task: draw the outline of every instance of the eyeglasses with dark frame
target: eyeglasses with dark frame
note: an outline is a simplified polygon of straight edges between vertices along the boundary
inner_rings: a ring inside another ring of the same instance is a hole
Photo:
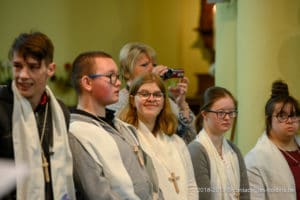
[[[94,79],[100,77],[108,77],[110,79],[110,83],[113,85],[115,85],[117,81],[118,80],[119,80],[120,75],[115,73],[112,73],[108,74],[89,74],[88,77],[92,79]]]
[[[223,119],[227,116],[226,115],[230,116],[228,117],[231,118],[231,119],[237,117],[238,111],[236,110],[226,112],[226,111],[221,110],[217,111],[213,110],[206,110],[206,112],[216,113],[214,114],[216,114],[218,119]]]
[[[152,97],[157,100],[161,100],[164,96],[164,93],[160,91],[155,92],[151,93],[147,91],[139,91],[141,92],[137,92],[137,95],[141,97],[143,99],[149,99],[152,94]]]
[[[297,116],[296,113],[293,113],[289,114],[285,112],[279,112],[278,114],[274,115],[273,116],[277,118],[277,120],[281,123],[286,123],[288,120],[290,118],[292,122],[299,122],[300,120],[300,116]]]

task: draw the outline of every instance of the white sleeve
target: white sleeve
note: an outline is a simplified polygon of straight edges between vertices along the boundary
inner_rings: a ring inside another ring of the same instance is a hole
[[[266,187],[263,182],[263,180],[257,169],[253,168],[248,168],[247,171],[249,182],[250,192],[251,200],[265,200],[266,198],[266,191],[267,191]]]
[[[187,175],[188,193],[188,199],[191,200],[198,200],[198,188],[195,179],[194,171],[193,166],[191,159],[190,153],[189,152],[184,142],[182,141],[183,148],[182,149],[183,156],[185,159],[184,163],[186,168]]]

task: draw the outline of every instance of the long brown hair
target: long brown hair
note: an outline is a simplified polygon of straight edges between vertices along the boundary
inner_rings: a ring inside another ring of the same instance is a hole
[[[133,105],[131,98],[134,97],[137,93],[140,87],[146,83],[155,83],[160,89],[164,96],[164,104],[162,109],[159,115],[157,116],[153,132],[155,134],[161,131],[168,135],[173,135],[176,131],[178,122],[176,117],[171,110],[171,109],[166,88],[160,76],[157,75],[152,73],[148,73],[142,75],[135,78],[131,85],[129,92],[129,98],[127,106],[122,110],[119,116],[120,119],[136,127],[138,127],[138,117],[136,108]]]

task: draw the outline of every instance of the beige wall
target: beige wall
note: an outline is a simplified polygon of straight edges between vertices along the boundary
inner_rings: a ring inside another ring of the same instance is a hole
[[[200,72],[207,72],[209,63],[203,58],[201,50],[195,47],[199,41],[198,34],[193,29],[198,27],[200,0],[167,0],[163,1],[153,0],[89,0],[85,1],[73,0],[29,0],[25,1],[15,0],[0,0],[0,23],[1,27],[0,38],[0,61],[7,60],[7,51],[14,37],[21,32],[26,32],[31,29],[42,31],[49,35],[55,44],[55,60],[58,65],[58,76],[64,76],[62,67],[64,63],[72,61],[79,52],[90,50],[104,50],[112,54],[117,61],[119,49],[128,41],[141,41],[147,43],[157,49],[159,62],[172,67],[184,67],[187,75],[191,81],[188,95],[193,96],[197,90],[197,83],[194,74]],[[230,89],[239,101],[239,112],[236,142],[244,154],[253,146],[264,128],[263,117],[264,105],[269,95],[271,82],[280,77],[289,83],[291,93],[300,99],[300,87],[298,83],[300,56],[300,2],[296,0],[289,0],[289,4],[284,0],[245,0],[241,1],[231,0],[230,3],[217,3],[216,36],[216,84]],[[69,104],[73,104],[75,100],[74,93],[57,90],[57,95],[62,98]]]
[[[109,0],[104,1],[94,0],[83,1],[75,0],[64,1],[56,0],[30,0],[26,1],[10,0],[2,0],[0,4],[2,11],[0,14],[0,21],[2,29],[0,37],[1,43],[0,52],[1,59],[6,58],[7,50],[13,39],[20,32],[28,31],[32,29],[44,32],[51,37],[55,45],[55,60],[60,65],[73,60],[81,51],[101,49],[106,51],[113,55],[116,60],[118,52],[123,43],[132,40],[139,39],[140,20],[138,16],[142,14],[140,1],[136,0],[121,1],[121,0]]]
[[[55,45],[55,61],[58,66],[58,76],[64,77],[63,63],[71,62],[80,52],[90,50],[103,50],[111,54],[117,62],[119,49],[126,43],[132,41],[142,41],[154,47],[158,54],[158,59],[161,63],[171,67],[183,67],[191,81],[188,96],[193,96],[197,90],[197,82],[194,75],[197,72],[207,72],[208,68],[208,64],[202,57],[201,51],[193,46],[199,35],[193,29],[198,26],[198,22],[200,6],[200,0],[194,0],[187,1],[181,0],[167,0],[163,1],[153,0],[89,0],[85,1],[75,0],[29,0],[25,1],[11,0],[1,0],[0,3],[1,10],[0,15],[1,30],[0,35],[0,60],[6,60],[8,49],[15,36],[22,32],[27,32],[32,29],[44,32],[52,39]],[[74,94],[70,94],[57,89],[56,92],[58,96],[62,98],[69,104],[74,104]]]
[[[300,100],[300,84],[299,86],[300,65],[300,1],[296,0],[290,0],[288,3],[284,0],[242,0],[244,1],[231,0],[231,3],[221,3],[217,5],[217,32],[216,83],[230,89],[235,95],[239,102],[239,112],[237,128],[237,136],[235,141],[244,153],[248,152],[255,144],[264,129],[264,107],[266,102],[269,97],[272,82],[277,79],[284,79],[289,85],[291,94]]]

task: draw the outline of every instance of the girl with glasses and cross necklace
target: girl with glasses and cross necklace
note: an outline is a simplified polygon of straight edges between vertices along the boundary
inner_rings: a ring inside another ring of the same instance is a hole
[[[159,185],[166,200],[194,200],[198,199],[198,192],[194,176],[190,155],[184,142],[180,137],[175,134],[176,132],[177,121],[176,117],[171,110],[167,95],[167,91],[162,80],[158,75],[152,73],[140,75],[132,82],[129,94],[128,105],[120,114],[120,119],[135,126],[138,130],[137,135],[142,147],[145,151],[151,157],[158,176]]]
[[[245,159],[247,167],[251,192],[251,198],[256,199],[268,199],[277,200],[286,199],[293,200],[300,199],[300,151],[299,147],[300,143],[300,139],[297,135],[297,131],[299,131],[299,105],[296,99],[289,94],[288,85],[282,81],[275,81],[272,85],[272,91],[271,96],[267,102],[265,108],[266,129],[262,136],[259,139],[255,147],[246,155]]]

